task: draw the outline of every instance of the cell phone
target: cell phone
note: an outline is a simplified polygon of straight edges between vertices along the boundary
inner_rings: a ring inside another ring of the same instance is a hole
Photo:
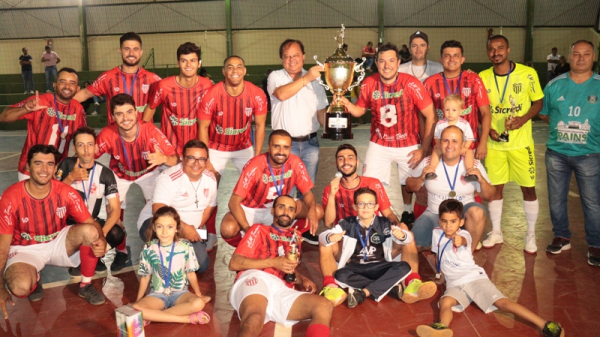
[[[199,235],[202,240],[207,240],[207,234],[208,234],[206,229],[202,229],[200,228],[195,230],[197,231]]]

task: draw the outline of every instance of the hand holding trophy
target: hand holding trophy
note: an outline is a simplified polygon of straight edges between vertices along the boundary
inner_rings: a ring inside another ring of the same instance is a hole
[[[364,77],[365,72],[361,65],[366,61],[364,57],[362,63],[356,64],[353,58],[345,53],[343,49],[343,43],[345,27],[342,23],[342,27],[338,35],[335,39],[338,43],[338,47],[333,55],[326,58],[323,64],[318,61],[318,56],[314,56],[315,61],[325,69],[325,73],[326,85],[319,77],[318,81],[326,90],[330,90],[334,95],[334,100],[327,111],[325,118],[325,129],[321,137],[333,140],[354,139],[351,130],[351,116],[340,101],[339,97],[343,96],[347,91],[352,89],[360,83]],[[355,71],[360,74],[356,82],[352,84]]]
[[[511,109],[509,115],[505,124],[505,128],[504,133],[500,134],[498,138],[500,142],[509,142],[508,126],[511,122],[513,118],[516,111],[516,104],[514,99],[512,95],[509,96],[509,101],[511,105]]]
[[[289,250],[286,252],[286,256],[288,260],[296,262],[298,261],[298,257],[297,238],[295,233],[290,244]],[[293,271],[292,273],[284,275],[284,281],[289,282],[287,283],[292,283],[296,282],[296,275]]]

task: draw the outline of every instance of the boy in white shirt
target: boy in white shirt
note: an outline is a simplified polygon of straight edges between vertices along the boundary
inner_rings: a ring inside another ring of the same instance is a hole
[[[498,309],[517,316],[536,325],[542,332],[543,336],[554,337],[564,337],[564,330],[557,322],[546,321],[528,309],[504,296],[489,279],[483,268],[475,264],[471,250],[471,235],[466,231],[459,228],[464,224],[462,203],[454,199],[448,199],[441,203],[439,209],[439,227],[434,229],[432,240],[432,252],[436,254],[437,268],[437,278],[443,273],[446,280],[446,290],[439,302],[440,312],[440,321],[429,325],[421,325],[417,327],[417,335],[423,337],[451,337],[453,333],[448,326],[451,322],[453,317],[453,311],[462,312],[473,302],[487,314]]]
[[[447,127],[451,125],[454,125],[458,127],[463,131],[464,137],[464,142],[462,147],[460,150],[460,155],[464,157],[465,168],[468,170],[474,166],[474,152],[471,148],[475,138],[469,122],[462,118],[461,117],[463,110],[462,109],[464,102],[460,95],[453,94],[446,96],[443,102],[444,114],[444,118],[438,121],[435,128],[434,135],[435,145],[431,158],[430,166],[435,169],[439,164],[441,155],[440,140],[442,131]],[[470,182],[477,181],[477,175],[466,175],[465,180]],[[433,172],[426,175],[426,179],[430,180],[434,179],[438,176]]]

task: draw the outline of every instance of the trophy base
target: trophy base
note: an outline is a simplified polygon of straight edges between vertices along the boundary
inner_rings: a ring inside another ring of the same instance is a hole
[[[509,140],[509,135],[504,133],[502,134],[500,134],[499,137],[498,136],[500,142],[508,142]]]
[[[336,141],[340,141],[346,139],[353,139],[353,135],[351,131],[352,126],[351,121],[352,116],[346,112],[343,106],[339,107],[331,105],[325,116],[325,128],[322,134],[322,138]]]

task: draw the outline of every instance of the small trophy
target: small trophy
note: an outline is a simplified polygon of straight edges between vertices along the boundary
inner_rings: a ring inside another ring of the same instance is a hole
[[[286,254],[287,259],[291,261],[298,261],[298,249],[296,243],[296,234],[294,234],[289,249]],[[296,281],[296,275],[293,271],[292,273],[284,275],[284,281],[290,283],[295,283]]]
[[[338,47],[333,55],[326,58],[323,64],[318,61],[317,55],[314,56],[315,61],[325,69],[325,77],[327,85],[318,77],[319,82],[326,90],[330,90],[336,97],[328,109],[325,115],[325,128],[321,138],[327,138],[334,140],[353,139],[353,135],[351,131],[351,116],[346,109],[341,103],[339,98],[347,92],[359,84],[365,76],[365,70],[361,67],[366,58],[362,58],[363,62],[357,65],[353,58],[345,53],[343,49],[345,28],[342,23],[342,27],[335,39],[337,41]],[[360,74],[356,82],[352,84],[355,71]]]
[[[514,116],[514,114],[516,110],[516,104],[512,95],[509,96],[509,101],[511,105],[511,110],[509,116],[507,117],[508,121],[507,125],[510,123]],[[509,138],[508,129],[505,128],[504,132],[498,137],[500,142],[508,142]]]

